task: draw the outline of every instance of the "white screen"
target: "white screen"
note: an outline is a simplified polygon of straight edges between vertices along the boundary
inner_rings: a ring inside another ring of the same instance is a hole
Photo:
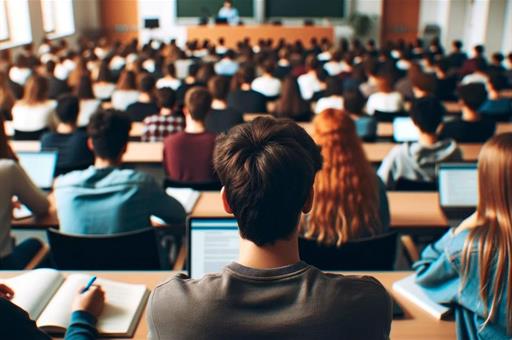
[[[53,179],[57,158],[57,152],[42,152],[38,153],[24,152],[20,152],[17,154],[20,164],[36,186],[42,189],[48,189],[52,187]]]
[[[439,185],[440,203],[442,207],[451,207],[455,208],[460,207],[476,207],[478,199],[478,178],[476,165],[471,165],[466,165],[442,166],[439,171]]]
[[[239,254],[239,235],[237,223],[235,219],[193,219],[190,223],[190,237],[191,239],[190,244],[191,248],[190,253],[191,278],[198,279],[209,273],[216,273],[221,271],[223,267],[236,260]]]
[[[413,123],[411,118],[405,117],[396,117],[393,122],[393,132],[394,140],[398,142],[413,142],[419,140],[419,132],[417,128]]]

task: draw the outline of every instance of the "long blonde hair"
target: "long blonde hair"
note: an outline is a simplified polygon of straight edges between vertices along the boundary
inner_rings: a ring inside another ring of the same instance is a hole
[[[464,246],[462,260],[462,265],[465,280],[467,279],[472,249],[477,246],[478,254],[480,289],[480,295],[485,307],[486,320],[484,325],[495,319],[499,304],[505,292],[507,294],[506,309],[508,313],[506,318],[509,331],[512,330],[512,133],[506,133],[494,137],[484,145],[480,153],[478,167],[479,197],[477,211],[477,226],[471,230]],[[492,301],[488,310],[488,296],[492,296]],[[495,271],[491,275],[491,269],[495,260]],[[489,285],[492,280],[494,282],[493,286]],[[504,283],[508,283],[508,287],[504,287]]]
[[[379,211],[380,203],[378,185],[375,173],[364,152],[362,144],[356,133],[355,125],[350,116],[339,110],[327,109],[320,113],[313,121],[314,127],[313,138],[320,147],[324,163],[322,169],[317,175],[314,186],[315,200],[306,228],[305,237],[317,239],[320,243],[341,245],[349,240],[378,234],[382,228]]]

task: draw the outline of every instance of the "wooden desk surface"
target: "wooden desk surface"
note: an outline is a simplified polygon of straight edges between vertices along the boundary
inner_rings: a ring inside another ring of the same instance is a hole
[[[403,320],[396,320],[392,322],[391,338],[400,340],[419,339],[434,339],[439,340],[455,338],[455,322],[441,321],[436,320],[398,295],[393,294],[392,287],[393,282],[403,278],[412,272],[363,272],[361,273],[345,273],[348,275],[356,274],[373,276],[378,279],[401,306],[406,313],[406,318]],[[155,288],[157,284],[173,274],[172,272],[91,272],[88,274],[112,280],[136,284],[145,284],[151,291]],[[148,330],[145,311],[132,339],[146,339]],[[6,278],[20,274],[23,272],[5,272],[0,272],[0,278]]]

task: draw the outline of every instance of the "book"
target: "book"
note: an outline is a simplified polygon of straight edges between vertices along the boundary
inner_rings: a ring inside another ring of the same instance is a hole
[[[32,320],[35,320],[38,327],[49,333],[56,334],[63,334],[69,325],[72,312],[72,304],[80,289],[85,286],[90,278],[90,275],[80,274],[71,274],[66,277],[58,271],[53,269],[36,269],[18,276],[1,281],[12,288],[15,293],[12,302],[27,312]],[[129,284],[98,278],[95,283],[101,286],[105,293],[106,298],[105,307],[98,320],[97,327],[99,335],[113,337],[132,337],[137,326],[149,296],[149,291],[145,285]]]
[[[394,291],[420,308],[438,320],[444,320],[450,317],[452,311],[451,308],[445,305],[439,304],[430,299],[424,291],[415,281],[415,273],[401,280],[394,282],[392,288]]]
[[[191,213],[196,203],[200,196],[200,192],[189,188],[166,188],[166,194],[176,199],[184,208],[188,215]]]

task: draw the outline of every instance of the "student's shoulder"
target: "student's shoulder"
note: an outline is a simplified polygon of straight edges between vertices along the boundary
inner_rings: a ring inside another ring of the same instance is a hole
[[[178,273],[172,275],[157,285],[152,293],[153,299],[153,304],[158,303],[168,304],[163,300],[171,299],[176,302],[179,301],[186,305],[187,305],[187,300],[195,298],[201,295],[201,300],[205,301],[210,292],[216,291],[216,290],[222,283],[222,273],[208,274],[200,279],[192,279],[183,273]]]

